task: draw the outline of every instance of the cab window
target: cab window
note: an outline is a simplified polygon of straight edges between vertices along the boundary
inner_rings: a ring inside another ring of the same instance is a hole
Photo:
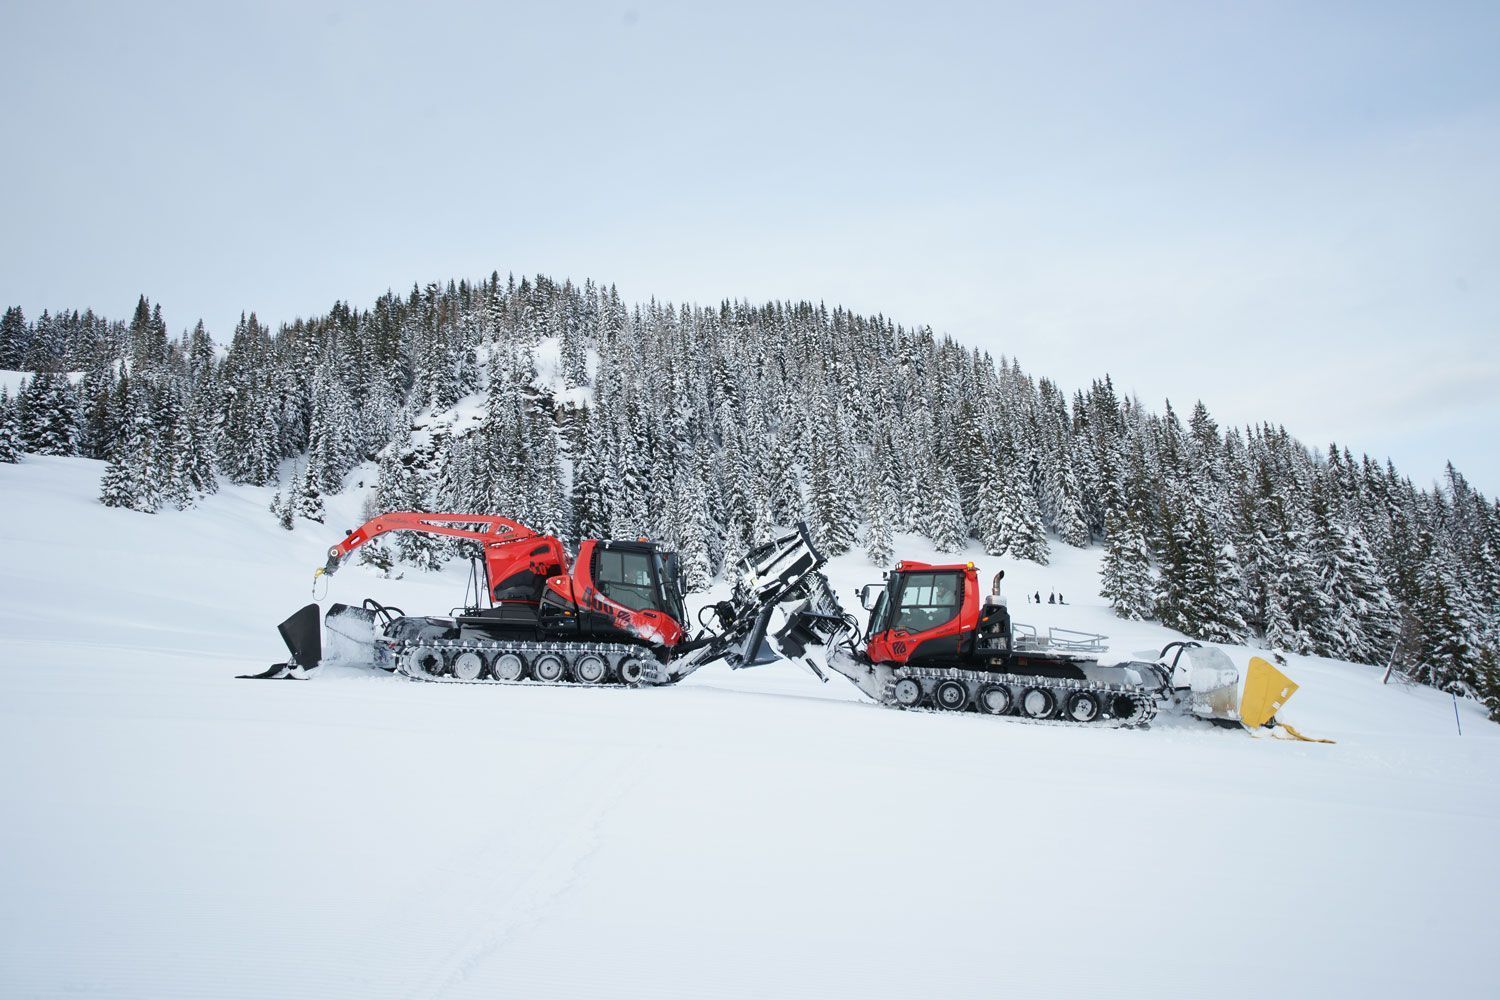
[[[905,579],[892,627],[923,631],[942,625],[958,615],[960,603],[960,574],[948,572],[944,573],[912,573]]]
[[[660,610],[649,555],[641,552],[631,552],[603,550],[598,553],[595,580],[598,590],[611,599],[634,610]]]

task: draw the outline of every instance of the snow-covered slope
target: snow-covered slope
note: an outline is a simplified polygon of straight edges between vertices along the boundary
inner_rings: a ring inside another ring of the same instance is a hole
[[[147,517],[94,504],[100,466],[80,459],[36,459],[0,470],[0,916],[0,996],[550,997],[555,996],[1338,996],[1492,996],[1487,957],[1500,872],[1500,730],[1465,705],[1459,737],[1451,701],[1433,691],[1380,686],[1377,670],[1293,657],[1286,671],[1304,685],[1284,715],[1335,746],[1280,742],[1168,720],[1146,731],[1089,731],[885,710],[787,663],[738,673],[707,668],[676,689],[628,691],[445,687],[333,669],[307,683],[245,683],[231,677],[281,656],[273,624],[305,601],[326,544],[357,520],[358,496],[331,497],[329,524],[283,532],[266,511],[266,491],[230,487],[196,511]],[[1114,619],[1094,595],[1095,554],[1056,547],[1054,565],[1004,564],[1017,620],[1106,632],[1119,653],[1162,645],[1170,632]],[[371,595],[411,610],[447,609],[463,594],[461,571],[389,582],[351,566],[334,578],[329,601]],[[830,570],[842,596],[879,573],[851,555]],[[1023,591],[1064,592],[1068,606],[1026,606]],[[903,556],[932,557],[916,539],[900,539]],[[998,562],[970,553],[987,574]]]

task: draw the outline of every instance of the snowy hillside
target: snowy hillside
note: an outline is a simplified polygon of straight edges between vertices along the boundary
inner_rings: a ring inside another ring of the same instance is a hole
[[[0,996],[554,997],[1437,996],[1493,996],[1489,954],[1500,859],[1484,846],[1500,838],[1500,729],[1465,703],[1458,736],[1452,700],[1432,689],[1382,686],[1374,668],[1294,655],[1285,670],[1303,686],[1283,716],[1333,746],[1274,741],[1171,719],[1142,732],[1041,728],[983,717],[898,713],[869,704],[837,676],[826,684],[790,663],[734,673],[713,667],[668,690],[596,690],[428,685],[333,668],[302,684],[232,680],[283,655],[273,625],[304,602],[328,542],[359,521],[360,490],[327,496],[328,522],[283,532],[266,511],[271,489],[228,485],[193,512],[144,515],[97,504],[102,462],[32,456],[0,473],[0,798]],[[1116,655],[1161,646],[1173,632],[1113,618],[1097,595],[1098,551],[1054,546],[1051,567],[968,554],[987,576],[1004,567],[1017,621],[1109,633]],[[463,569],[385,581],[354,565],[335,576],[324,602],[373,596],[411,611],[447,611],[463,594]],[[838,558],[828,574],[852,611],[851,588],[880,576],[859,554]],[[937,559],[923,539],[896,536],[900,556]],[[1064,593],[1068,605],[1027,606],[1023,592]]]

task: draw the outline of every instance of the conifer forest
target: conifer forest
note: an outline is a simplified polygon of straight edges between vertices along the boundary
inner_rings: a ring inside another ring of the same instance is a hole
[[[567,538],[653,536],[680,550],[690,589],[703,590],[771,527],[805,521],[827,555],[860,547],[877,566],[898,559],[895,532],[920,532],[940,551],[956,551],[975,538],[988,553],[1045,563],[1056,546],[1104,547],[1100,592],[1122,618],[1152,619],[1201,640],[1230,643],[1260,638],[1269,649],[1399,667],[1422,683],[1500,703],[1500,504],[1480,494],[1450,464],[1441,482],[1417,485],[1388,462],[1337,445],[1305,445],[1275,423],[1224,428],[1200,400],[1145,406],[1106,376],[1072,389],[930,331],[808,302],[724,302],[715,307],[623,302],[612,286],[491,275],[486,281],[435,283],[271,329],[247,313],[233,330],[170,332],[160,306],[142,297],[128,322],[66,309],[29,318],[13,306],[0,323],[0,368],[28,373],[14,397],[0,394],[0,462],[24,462],[27,453],[105,459],[99,502],[144,513],[192,507],[223,481],[276,488],[270,516],[290,530],[323,521],[323,496],[365,484],[369,513],[398,509],[500,513]],[[363,557],[388,570],[435,567],[461,554],[454,543],[407,532],[367,547]]]

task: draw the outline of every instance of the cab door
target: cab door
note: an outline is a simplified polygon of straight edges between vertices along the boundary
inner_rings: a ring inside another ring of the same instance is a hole
[[[889,627],[872,636],[868,643],[868,654],[873,661],[916,665],[957,659],[964,634],[962,612],[964,604],[965,574],[954,570],[923,571],[904,573],[891,590]]]

